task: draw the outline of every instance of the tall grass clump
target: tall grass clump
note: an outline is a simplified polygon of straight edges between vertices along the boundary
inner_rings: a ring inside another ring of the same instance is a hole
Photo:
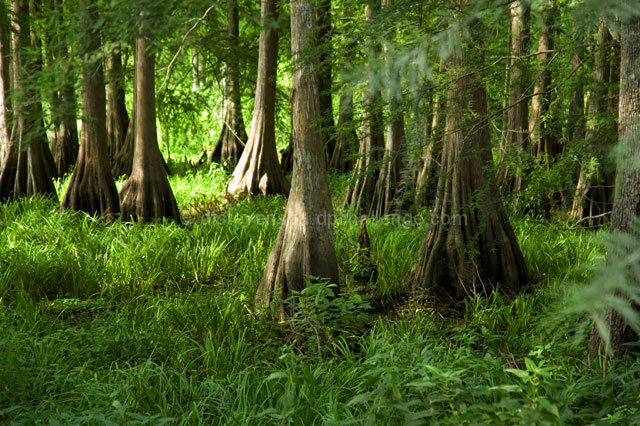
[[[176,168],[171,183],[186,220],[184,226],[162,221],[146,224],[105,223],[81,213],[62,212],[48,199],[32,198],[0,206],[0,421],[17,424],[535,424],[635,423],[639,422],[640,364],[632,357],[617,359],[603,378],[601,362],[586,363],[584,331],[593,317],[584,307],[594,305],[612,271],[602,268],[607,246],[600,234],[525,217],[514,220],[514,227],[531,273],[531,284],[521,295],[507,296],[499,292],[451,308],[411,298],[402,290],[428,227],[427,220],[370,218],[371,260],[378,273],[358,277],[357,244],[360,218],[338,207],[347,181],[342,177],[329,177],[336,207],[335,240],[343,286],[336,296],[326,286],[316,283],[296,296],[301,303],[293,316],[282,323],[252,304],[256,288],[281,222],[286,200],[277,196],[227,201],[223,193],[227,175],[215,166],[192,171]]]

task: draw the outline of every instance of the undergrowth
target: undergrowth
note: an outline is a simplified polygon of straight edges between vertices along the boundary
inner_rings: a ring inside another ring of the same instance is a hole
[[[569,287],[584,285],[602,262],[605,250],[601,234],[525,218],[512,221],[533,280],[520,296],[509,299],[497,293],[487,299],[470,300],[456,312],[444,312],[417,298],[396,298],[414,262],[427,224],[370,220],[371,258],[379,271],[376,284],[357,279],[354,256],[360,219],[338,209],[334,232],[343,288],[337,299],[326,287],[314,285],[298,296],[304,301],[294,318],[281,324],[254,307],[253,297],[284,211],[285,201],[281,196],[227,201],[222,196],[227,176],[217,168],[173,175],[170,180],[186,221],[182,228],[168,221],[145,225],[115,223],[108,226],[81,213],[61,212],[49,200],[34,198],[0,207],[0,421],[19,423],[82,424],[345,424],[349,423],[382,424],[540,424],[610,422],[628,424],[639,420],[640,365],[629,358],[613,362],[605,379],[598,361],[585,365],[584,317],[576,313],[564,315]],[[344,179],[330,178],[337,206],[344,188]],[[394,308],[380,312],[369,308],[374,302]]]

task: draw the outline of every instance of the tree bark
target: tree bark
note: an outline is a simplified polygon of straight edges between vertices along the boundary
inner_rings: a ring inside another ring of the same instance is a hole
[[[614,202],[611,221],[611,234],[623,233],[638,236],[636,219],[640,214],[640,167],[637,160],[640,155],[640,75],[637,71],[640,67],[640,17],[636,16],[627,21],[623,22],[620,31],[621,39],[620,86],[619,91],[618,140],[622,147],[618,162],[618,192]],[[623,353],[634,349],[624,344],[638,341],[638,336],[618,312],[610,312],[608,319],[608,323],[610,334],[610,350],[614,352]],[[593,358],[602,344],[602,340],[594,326],[588,344],[588,352],[589,358]],[[628,280],[635,286],[640,285],[637,276],[627,276]],[[631,253],[619,253],[615,255],[630,255]],[[638,305],[634,305],[634,309],[638,309]]]
[[[238,43],[239,33],[239,16],[237,0],[227,0],[227,31],[229,47],[228,55],[225,62],[225,77],[224,82],[225,104],[225,114],[220,135],[214,148],[209,154],[209,160],[225,164],[233,168],[237,165],[243,148],[248,140],[242,114],[242,109],[240,79],[240,74],[235,57],[234,46]]]
[[[529,136],[533,155],[539,162],[544,163],[549,168],[560,151],[559,137],[556,123],[560,123],[560,117],[548,118],[551,113],[551,106],[554,101],[555,95],[550,92],[552,78],[552,74],[549,67],[552,56],[555,41],[557,10],[550,2],[543,6],[543,27],[540,32],[537,55],[539,70],[535,80],[534,89],[534,94],[531,99],[531,115],[529,123]]]
[[[524,57],[529,53],[530,37],[529,23],[530,19],[530,6],[519,1],[515,1],[510,4],[511,26],[511,54],[509,74],[509,89],[507,119],[506,129],[507,133],[500,150],[497,180],[498,185],[505,193],[518,192],[522,186],[522,153],[527,150],[529,145],[529,139],[528,102],[526,98],[527,82],[528,78],[527,73],[528,62]]]
[[[52,154],[55,162],[58,176],[62,176],[68,172],[77,159],[79,147],[76,117],[76,96],[74,86],[74,79],[70,67],[68,67],[60,92],[59,97],[61,108],[60,113],[61,115],[55,133],[55,138],[51,143]]]
[[[129,221],[149,222],[155,219],[168,218],[180,223],[180,213],[169,183],[157,139],[155,103],[155,55],[147,50],[148,42],[145,31],[141,28],[140,37],[136,40],[135,69],[136,102],[135,133],[135,149],[131,174],[121,187],[120,198],[121,202],[120,207],[122,220]]]
[[[401,77],[399,72],[394,69],[394,65],[388,57],[385,62],[388,68],[387,74],[389,81],[388,89],[390,123],[387,127],[387,131],[382,164],[374,192],[371,209],[368,214],[371,216],[382,216],[402,208],[402,201],[401,174],[406,169],[407,153],[405,127],[403,107]],[[382,0],[383,7],[389,7],[390,0]],[[388,54],[390,47],[386,44],[383,51]]]
[[[329,167],[344,172],[350,171],[353,167],[352,154],[358,140],[358,136],[354,124],[353,101],[353,93],[351,88],[347,87],[344,81],[351,67],[350,58],[354,52],[354,48],[353,43],[347,43],[346,26],[344,23],[341,28],[341,69],[343,84],[339,103],[338,122],[334,129],[335,133],[335,144],[329,147],[330,154]]]
[[[122,65],[121,53],[118,51],[113,51],[108,55],[107,62],[107,104],[106,123],[108,154],[112,165],[115,165],[115,159],[118,153],[122,150],[125,143],[129,122],[129,118],[126,107],[125,102],[124,73]]]
[[[275,101],[278,46],[278,35],[272,21],[278,18],[278,0],[262,0],[261,7],[261,25],[257,85],[254,106],[254,111],[249,138],[226,190],[229,195],[234,195],[242,193],[253,194],[280,194],[289,195],[290,185],[283,173],[278,162],[275,138]]]
[[[606,22],[602,20],[598,28],[598,37],[594,57],[594,88],[589,92],[587,101],[586,140],[586,152],[581,161],[578,181],[573,199],[571,214],[572,218],[578,220],[588,217],[598,216],[598,218],[582,222],[586,225],[592,227],[601,225],[609,219],[605,216],[601,216],[611,211],[615,175],[613,166],[608,159],[612,146],[615,142],[614,129],[611,123],[615,121],[608,116],[608,82],[609,84],[611,37]]]
[[[494,177],[490,175],[490,167],[492,163],[486,93],[478,75],[467,73],[468,57],[455,58],[452,65],[457,74],[450,84],[447,99],[447,110],[444,143],[435,204],[428,231],[419,253],[419,260],[412,272],[411,280],[413,285],[435,295],[446,295],[456,299],[489,293],[498,283],[509,292],[515,292],[526,283],[527,275],[525,262],[504,209]],[[473,52],[482,51],[481,46],[473,46]]]
[[[10,59],[11,55],[10,42],[11,32],[10,28],[4,24],[0,26],[0,163],[1,165],[9,148],[11,119],[10,88],[11,84],[10,77]],[[3,15],[0,19],[9,21],[10,17],[5,15],[4,4],[0,4],[0,11]]]
[[[327,152],[327,160],[330,160],[336,147],[336,135],[335,124],[333,115],[332,94],[332,85],[333,81],[332,72],[332,37],[333,33],[331,7],[331,0],[321,0],[316,8],[319,44],[320,48],[318,56],[319,65],[317,71],[320,95],[321,126],[323,135],[323,139]]]
[[[566,138],[569,144],[575,145],[579,141],[585,139],[584,105],[584,84],[581,78],[578,79],[573,90],[573,95],[570,102],[569,107],[566,134]],[[580,66],[581,67],[584,60],[584,51],[581,49],[572,55],[571,63],[572,65],[572,73],[576,73]]]
[[[14,29],[12,40],[13,62],[13,83],[14,93],[22,93],[21,98],[15,101],[14,109],[15,131],[12,131],[12,139],[0,173],[0,200],[9,200],[40,194],[58,201],[53,179],[55,172],[55,165],[47,143],[43,120],[43,112],[40,98],[36,90],[24,81],[41,70],[42,64],[39,43],[31,32],[29,22],[29,2],[24,0],[14,0],[12,4],[12,14]]]
[[[83,211],[91,215],[100,215],[108,221],[113,221],[119,212],[119,200],[117,190],[111,174],[111,165],[109,159],[108,140],[105,111],[106,107],[103,68],[102,60],[98,59],[84,64],[82,74],[83,89],[82,94],[83,120],[81,144],[77,161],[65,195],[62,202],[61,210],[67,209]],[[92,53],[100,50],[100,32],[95,27],[98,20],[98,11],[96,3],[90,4],[88,0],[82,0],[80,6],[87,11],[82,19],[82,25],[87,31],[83,38],[83,55],[90,58]]]
[[[446,92],[439,92],[434,96],[433,105],[433,113],[432,120],[424,123],[425,129],[424,129],[426,144],[423,148],[422,161],[422,166],[417,176],[416,189],[416,204],[419,206],[426,206],[430,204],[434,201],[437,187],[437,182],[438,178],[437,173],[439,168],[442,151],[446,108]],[[444,74],[446,70],[445,62],[442,59],[439,66],[439,74]]]
[[[329,166],[340,171],[345,172],[350,171],[353,166],[353,162],[351,158],[353,149],[357,143],[358,137],[354,124],[353,105],[353,95],[351,91],[345,88],[340,97],[338,121],[336,131],[336,143],[331,157]]]
[[[127,128],[124,141],[122,146],[113,159],[112,170],[112,175],[116,178],[122,176],[130,176],[131,174],[135,149],[136,127],[135,125],[136,121],[136,106],[132,106],[131,114]],[[136,103],[135,89],[134,91],[133,102]]]
[[[362,121],[361,136],[356,164],[353,174],[353,181],[347,193],[344,206],[354,208],[357,212],[368,213],[373,209],[375,189],[379,177],[385,143],[380,89],[374,86],[374,77],[370,75],[367,89],[363,93],[364,116]],[[371,21],[375,12],[380,8],[380,0],[368,0],[365,10],[366,21]],[[368,51],[369,60],[368,73],[373,74],[372,62],[379,47],[369,42]]]
[[[256,294],[256,303],[268,306],[277,301],[280,318],[292,313],[293,306],[282,303],[294,292],[304,289],[309,276],[325,279],[338,285],[338,269],[333,236],[333,211],[326,173],[326,163],[320,121],[319,91],[314,62],[303,57],[312,46],[312,40],[308,35],[314,33],[315,21],[315,12],[310,0],[292,0],[291,5],[291,42],[295,68],[293,76],[293,118],[294,164],[292,187],[281,228],[271,252]]]
[[[54,35],[45,34],[47,64],[49,68],[56,68],[56,62],[58,66],[56,72],[58,76],[58,88],[50,93],[50,107],[53,130],[51,140],[51,150],[55,164],[56,175],[61,177],[68,173],[76,161],[78,153],[78,135],[76,119],[75,77],[69,57],[69,53],[66,43],[56,31],[51,31]],[[63,20],[62,12],[60,8],[61,4],[55,0],[50,3],[51,9],[57,13],[57,24],[61,27]]]
[[[112,159],[112,166],[111,170],[114,178],[117,178],[121,176],[131,176],[136,140],[136,121],[137,99],[137,86],[135,73],[134,72],[133,91],[133,99],[131,113],[126,130],[125,137],[121,147]],[[135,63],[136,49],[134,44],[134,61]]]
[[[199,91],[205,84],[205,76],[204,67],[203,63],[201,59],[201,55],[197,46],[194,46],[192,54],[192,90],[195,92]]]

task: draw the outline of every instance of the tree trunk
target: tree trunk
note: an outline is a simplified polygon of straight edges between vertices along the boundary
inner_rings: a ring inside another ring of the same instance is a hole
[[[532,154],[537,164],[542,165],[548,170],[552,167],[561,151],[560,141],[562,134],[562,105],[557,98],[556,91],[552,90],[552,72],[550,66],[554,55],[557,21],[559,9],[551,2],[543,4],[542,14],[543,26],[540,31],[537,55],[538,67],[534,85],[533,95],[531,99],[531,114],[529,124],[529,135]],[[550,188],[543,200],[542,213],[549,218],[552,208],[558,205],[561,199],[561,193]]]
[[[10,40],[11,32],[10,28],[4,25],[0,25],[0,164],[1,164],[9,148],[10,136],[11,115],[10,94],[10,57],[11,53],[10,48]],[[1,9],[0,12],[5,15],[4,4],[0,4]],[[2,15],[1,19],[9,21],[10,17]]]
[[[13,82],[14,92],[23,94],[21,99],[15,101],[14,109],[15,131],[12,131],[12,139],[0,175],[0,199],[7,200],[38,194],[44,195],[58,201],[53,179],[55,172],[55,165],[47,143],[43,120],[43,112],[40,98],[35,88],[23,82],[42,69],[40,47],[30,30],[29,19],[29,2],[24,0],[14,0],[12,4],[12,14],[14,25],[14,31],[12,39],[13,55]]]
[[[136,103],[135,132],[135,149],[131,174],[121,188],[120,197],[121,202],[120,207],[122,220],[148,222],[155,219],[168,218],[180,223],[180,213],[169,182],[161,153],[158,144],[157,137],[155,103],[155,56],[147,50],[148,42],[145,32],[141,29],[140,37],[136,41],[135,68]]]
[[[293,132],[289,133],[289,142],[286,148],[280,150],[280,164],[281,168],[285,174],[291,173],[293,170]],[[293,128],[293,110],[291,107],[290,112],[290,124],[292,130]],[[289,96],[292,101],[294,93],[293,86]]]
[[[116,164],[114,160],[124,146],[129,123],[129,119],[125,103],[124,73],[122,65],[121,55],[119,51],[111,51],[107,60],[107,104],[106,123],[108,154],[112,165]]]
[[[566,134],[566,139],[568,143],[574,145],[579,141],[585,139],[584,105],[584,84],[581,78],[578,79],[573,90],[573,95],[570,102],[569,107]],[[571,60],[572,68],[572,73],[577,73],[577,70],[582,66],[584,53],[582,50],[574,53]]]
[[[369,216],[382,216],[402,208],[401,174],[406,169],[407,153],[405,127],[403,107],[401,76],[390,59],[386,58],[386,64],[388,69],[387,74],[390,83],[388,84],[389,114],[391,122],[387,127],[387,132],[382,164],[376,185],[372,202],[372,206],[369,212]],[[391,0],[382,0],[383,7],[389,7]],[[385,45],[384,51],[388,54],[389,46]]]
[[[113,178],[117,178],[121,176],[130,176],[132,170],[134,155],[136,140],[136,121],[137,99],[137,86],[135,72],[133,84],[134,88],[133,93],[133,99],[131,113],[126,130],[125,137],[121,147],[112,159],[112,164],[111,169]],[[136,61],[135,56],[136,54],[134,46],[134,62]]]
[[[353,95],[350,89],[345,88],[340,97],[338,121],[336,131],[336,143],[331,157],[329,166],[342,172],[346,172],[352,169],[353,163],[351,156],[353,155],[352,150],[357,143],[358,137],[354,124],[353,107]]]
[[[372,211],[376,184],[379,177],[385,143],[383,125],[383,120],[380,96],[380,89],[374,86],[374,71],[371,63],[374,59],[375,53],[379,50],[379,46],[374,46],[371,42],[368,47],[369,65],[368,74],[370,74],[368,87],[363,94],[363,106],[364,110],[358,156],[353,174],[353,181],[345,199],[345,207],[352,207],[358,212],[368,213]],[[372,21],[374,12],[378,10],[380,5],[380,0],[369,0],[365,8],[365,16],[367,21]]]
[[[240,75],[236,60],[234,46],[238,43],[239,33],[239,16],[237,0],[227,0],[227,30],[229,51],[225,63],[225,77],[224,81],[225,103],[225,114],[221,132],[215,147],[209,154],[209,160],[225,164],[233,168],[237,165],[243,148],[247,141],[247,137],[242,114]]]
[[[530,15],[530,7],[517,0],[510,4],[511,26],[511,54],[509,76],[509,89],[507,119],[506,129],[507,133],[500,150],[498,175],[497,180],[498,185],[505,193],[518,192],[522,186],[522,155],[528,148],[529,131],[528,126],[528,102],[526,98],[527,84],[527,68],[528,62],[524,57],[529,53],[530,35],[529,27]]]
[[[454,64],[457,74],[449,85],[444,143],[438,183],[437,196],[428,231],[419,253],[419,260],[412,272],[411,280],[414,285],[433,294],[446,295],[456,299],[488,293],[498,284],[508,291],[515,292],[526,282],[526,265],[505,211],[494,178],[489,171],[492,163],[486,93],[478,75],[466,73],[467,58],[456,58]],[[482,51],[481,46],[473,46],[473,52]]]
[[[539,71],[536,77],[534,87],[534,94],[531,100],[531,115],[529,123],[529,134],[533,155],[540,162],[544,162],[549,168],[560,151],[559,137],[555,123],[560,123],[560,117],[548,118],[551,113],[551,107],[555,96],[550,91],[552,79],[552,74],[549,68],[550,62],[554,48],[555,29],[557,10],[550,2],[543,6],[543,28],[541,29],[538,46],[537,59],[539,66]]]
[[[55,138],[51,143],[52,154],[55,162],[58,176],[62,176],[70,171],[70,167],[76,163],[79,148],[76,115],[76,97],[74,85],[74,79],[70,65],[66,72],[59,95],[60,108],[60,115],[55,132]]]
[[[317,73],[320,95],[320,102],[321,124],[323,139],[327,152],[327,159],[330,160],[336,147],[336,134],[332,102],[332,84],[333,80],[332,75],[332,39],[333,31],[332,27],[331,0],[321,0],[316,9],[317,15],[318,37],[320,47],[318,57],[318,66]]]
[[[55,68],[58,75],[58,88],[50,93],[50,107],[53,130],[51,140],[51,150],[55,164],[56,175],[61,177],[68,173],[76,161],[78,153],[78,136],[76,116],[75,77],[69,57],[69,53],[66,43],[54,30],[54,37],[45,34],[45,51],[49,68]],[[50,3],[51,10],[60,9],[60,3],[55,0]],[[57,10],[57,24],[62,26],[62,12]]]
[[[571,217],[579,221],[584,218],[598,216],[582,223],[590,227],[602,225],[609,219],[604,215],[612,210],[611,200],[613,193],[614,167],[608,159],[612,145],[615,141],[614,128],[611,124],[615,122],[608,114],[608,82],[609,84],[611,37],[606,23],[603,19],[598,28],[598,36],[594,59],[594,87],[588,94],[587,106],[588,112],[586,124],[586,153],[581,160],[580,171],[572,206]]]
[[[400,186],[401,180],[401,173],[404,171],[407,159],[404,120],[401,112],[400,116],[393,121],[387,128],[387,133],[384,153],[382,164],[376,185],[371,209],[368,216],[378,217],[389,214],[394,210],[398,210],[402,208],[402,195]]]
[[[254,194],[280,194],[289,195],[290,185],[283,173],[278,162],[275,138],[275,101],[278,46],[278,33],[272,26],[272,21],[278,18],[278,0],[262,0],[261,7],[261,28],[259,48],[258,74],[253,117],[250,134],[242,155],[227,186],[226,192],[231,195],[243,193]]]
[[[354,125],[353,100],[353,93],[351,88],[347,87],[344,81],[348,73],[351,69],[351,64],[349,58],[354,54],[354,43],[347,42],[346,27],[344,23],[341,28],[341,69],[343,84],[339,104],[338,121],[335,130],[335,144],[329,150],[331,154],[329,163],[329,167],[345,172],[349,171],[353,168],[352,154],[358,140],[358,136]]]
[[[425,122],[425,139],[427,143],[423,148],[422,161],[422,166],[417,176],[416,189],[416,204],[419,206],[426,206],[430,204],[434,201],[437,185],[438,178],[437,173],[439,168],[442,152],[446,105],[446,92],[439,92],[434,96],[433,107],[433,114],[432,121]],[[442,59],[439,66],[439,71],[442,76],[446,70],[445,63]]]
[[[338,269],[333,236],[333,211],[326,173],[326,165],[320,120],[319,90],[313,61],[303,56],[312,47],[312,40],[307,34],[313,34],[315,23],[315,12],[310,0],[292,0],[291,5],[291,32],[292,54],[296,65],[293,77],[293,116],[294,166],[292,188],[281,227],[271,252],[256,295],[256,304],[268,305],[277,301],[280,317],[290,314],[293,307],[283,303],[293,292],[304,289],[309,275],[338,284]]]
[[[201,59],[201,55],[197,46],[194,46],[192,54],[192,90],[195,92],[199,91],[205,84],[205,78],[204,65]]]
[[[83,86],[82,97],[83,116],[82,137],[78,158],[74,170],[61,206],[62,211],[67,209],[83,211],[91,215],[101,215],[108,221],[113,221],[119,212],[119,200],[117,190],[111,174],[111,167],[109,159],[108,142],[105,111],[106,107],[103,68],[102,60],[98,59],[84,64],[82,74],[82,82]],[[95,26],[98,21],[98,11],[96,3],[90,4],[88,0],[83,0],[80,4],[86,12],[82,20],[82,25],[87,31],[83,38],[83,56],[90,58],[92,53],[100,50],[100,33]]]
[[[638,233],[636,219],[640,214],[640,168],[637,159],[640,154],[640,75],[637,71],[640,67],[640,19],[637,15],[628,22],[623,22],[620,31],[621,39],[620,86],[619,91],[618,140],[622,147],[618,163],[618,191],[614,202],[611,221],[611,232],[631,234],[637,237]],[[608,320],[610,335],[610,349],[614,352],[625,352],[633,350],[633,346],[625,346],[626,343],[633,343],[638,341],[638,336],[622,316],[617,312],[610,312]],[[602,339],[594,326],[589,340],[588,349],[589,358],[593,358],[602,344]],[[635,286],[640,285],[637,276],[626,276],[630,283]],[[627,256],[632,253],[615,253]],[[634,305],[634,309],[638,309],[638,305]]]

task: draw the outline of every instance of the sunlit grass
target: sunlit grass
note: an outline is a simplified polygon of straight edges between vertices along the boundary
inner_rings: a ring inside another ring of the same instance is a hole
[[[105,423],[306,424],[324,423],[391,424],[489,424],[591,423],[605,418],[631,424],[637,417],[637,395],[640,391],[639,366],[629,360],[616,363],[605,380],[598,364],[584,367],[584,340],[575,340],[576,316],[558,320],[565,283],[585,283],[605,255],[599,234],[524,218],[512,221],[533,278],[529,290],[513,299],[497,294],[487,299],[470,300],[456,311],[441,312],[422,300],[396,299],[412,267],[427,224],[372,220],[368,226],[372,241],[372,258],[379,268],[378,283],[359,283],[353,278],[351,258],[358,233],[360,219],[339,209],[346,179],[332,176],[331,185],[337,212],[335,239],[342,280],[382,304],[403,300],[389,314],[369,313],[366,322],[341,331],[309,318],[293,324],[279,324],[257,312],[251,301],[280,224],[286,201],[283,197],[263,197],[219,204],[228,175],[214,166],[193,173],[179,172],[169,179],[183,214],[189,218],[185,227],[166,221],[146,225],[114,223],[110,226],[81,213],[61,212],[51,201],[37,198],[0,206],[0,421],[23,423],[101,424]],[[312,331],[327,326],[331,339],[319,346]],[[548,327],[551,316],[560,326]]]

